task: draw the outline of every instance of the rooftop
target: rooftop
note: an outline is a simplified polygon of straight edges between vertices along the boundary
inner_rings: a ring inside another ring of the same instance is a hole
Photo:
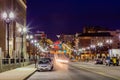
[[[112,35],[108,32],[103,32],[99,33],[83,33],[78,36],[81,37],[87,37],[85,36],[90,37],[112,37]]]

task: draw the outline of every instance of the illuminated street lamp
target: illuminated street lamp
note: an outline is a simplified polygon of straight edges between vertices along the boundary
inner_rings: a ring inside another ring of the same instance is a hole
[[[20,27],[18,31],[21,33],[21,59],[24,59],[23,50],[23,42],[24,34],[28,33],[27,32],[27,28],[25,27],[21,27],[21,29]]]
[[[103,43],[101,42],[100,42],[96,45],[98,45],[100,53],[100,59],[102,56],[101,51],[103,50],[101,48],[103,47]]]
[[[28,35],[25,37],[29,40],[33,39],[33,35]]]
[[[13,12],[4,12],[2,15],[3,20],[6,22],[7,28],[7,48],[8,52],[6,57],[9,58],[10,58],[9,51],[9,26],[12,21],[14,18],[15,17]]]
[[[91,52],[94,52],[95,56],[95,59],[97,54],[96,53],[96,45],[92,44],[91,46],[90,44]]]
[[[110,46],[108,47],[109,49],[112,48],[112,46],[113,40],[109,39],[105,41],[107,42],[106,43]]]
[[[37,40],[33,39],[34,40],[31,40],[32,45],[33,43],[33,52],[34,54],[35,48],[37,45]]]
[[[85,48],[88,50],[90,50],[90,47]]]
[[[100,47],[104,46],[103,45],[102,41],[101,43],[100,41],[97,45]]]
[[[96,46],[94,45],[90,45],[90,48],[95,49]]]
[[[86,49],[87,48],[82,48],[83,53]]]
[[[30,49],[31,45],[30,47],[30,42],[33,38],[33,35],[27,35],[26,37],[29,43],[29,61],[30,59]]]
[[[106,40],[107,45],[108,43],[108,52],[110,48],[111,49],[112,49],[112,45],[113,41],[112,39],[108,39],[109,40]],[[112,50],[110,50],[111,52],[112,55]]]
[[[35,62],[35,67],[36,69],[36,64],[37,58],[36,53],[37,55],[36,51],[38,50],[35,50],[37,46],[38,45],[37,40],[33,39],[35,40],[31,40],[31,43],[34,44],[33,47],[33,52],[35,53],[33,57],[33,58]]]
[[[109,39],[105,41],[107,42],[106,43],[110,45],[113,43],[113,40]],[[110,47],[110,46],[109,45],[109,47]]]

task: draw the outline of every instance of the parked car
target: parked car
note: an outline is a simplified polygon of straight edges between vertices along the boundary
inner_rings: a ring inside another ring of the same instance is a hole
[[[95,62],[95,64],[103,64],[103,61],[100,59],[96,59]]]
[[[40,71],[46,70],[51,71],[53,70],[53,63],[51,59],[49,58],[43,58],[39,60],[37,64],[37,70]]]
[[[74,59],[70,59],[71,62],[77,62],[79,60],[77,60],[73,58]]]

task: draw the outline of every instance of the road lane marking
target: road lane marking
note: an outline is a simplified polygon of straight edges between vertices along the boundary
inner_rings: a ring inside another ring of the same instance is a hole
[[[110,75],[108,75],[105,73],[97,71],[93,71],[86,67],[73,65],[72,66],[77,68],[86,70],[90,72],[91,72],[104,76],[112,78],[118,80],[120,80],[120,78],[115,77]]]

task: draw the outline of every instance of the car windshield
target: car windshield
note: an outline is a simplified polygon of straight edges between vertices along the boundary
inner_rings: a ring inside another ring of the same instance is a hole
[[[38,64],[49,64],[49,61],[39,61]]]
[[[42,58],[39,60],[44,61],[50,61],[51,63],[51,59],[49,58]]]

